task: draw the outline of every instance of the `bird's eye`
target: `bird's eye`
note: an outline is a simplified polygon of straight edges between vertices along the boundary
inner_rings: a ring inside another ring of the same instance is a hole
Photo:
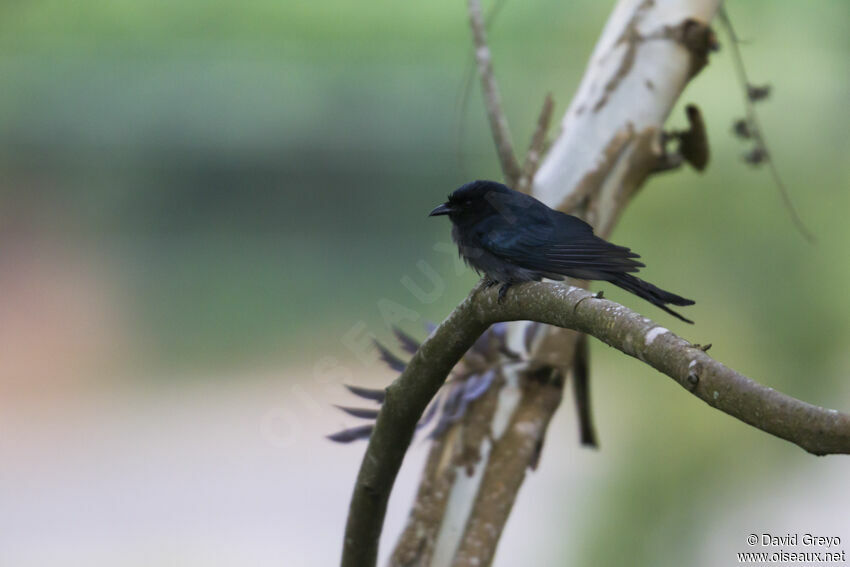
[[[471,199],[468,199],[464,201],[464,205],[465,205],[469,206],[473,204],[473,203]]]

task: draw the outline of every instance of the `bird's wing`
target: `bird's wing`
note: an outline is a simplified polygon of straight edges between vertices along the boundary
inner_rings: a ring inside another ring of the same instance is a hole
[[[546,273],[554,273],[584,279],[606,279],[609,274],[627,272],[637,272],[644,264],[636,260],[639,256],[628,248],[612,244],[592,234],[592,228],[583,224],[571,226],[569,231],[559,230],[551,225],[515,226],[499,226],[483,231],[480,237],[485,248],[501,258],[521,267]]]
[[[577,240],[564,244],[560,243],[543,246],[542,260],[545,265],[551,265],[559,273],[569,275],[565,270],[578,269],[596,269],[614,273],[625,272],[636,272],[645,265],[635,259],[640,257],[628,248],[612,244],[596,236],[585,239]]]

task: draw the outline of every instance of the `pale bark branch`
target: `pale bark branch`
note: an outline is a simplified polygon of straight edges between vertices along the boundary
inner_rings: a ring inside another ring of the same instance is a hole
[[[462,539],[454,557],[452,567],[478,567],[490,565],[495,554],[499,540],[530,463],[536,463],[539,458],[542,444],[550,421],[562,400],[563,376],[557,373],[555,379],[549,380],[544,377],[522,377],[526,382],[522,389],[522,397],[513,412],[507,429],[491,449],[474,505],[475,513],[471,514]]]
[[[421,414],[442,385],[448,373],[489,325],[501,321],[531,320],[586,333],[627,354],[645,362],[670,377],[708,404],[761,430],[791,442],[816,455],[850,454],[850,415],[809,404],[762,385],[716,361],[699,348],[630,309],[579,288],[556,283],[543,282],[514,286],[501,304],[497,300],[497,290],[477,286],[421,346],[404,371],[389,387],[361,466],[351,501],[343,549],[342,566],[347,567],[375,565],[387,502],[396,476]]]

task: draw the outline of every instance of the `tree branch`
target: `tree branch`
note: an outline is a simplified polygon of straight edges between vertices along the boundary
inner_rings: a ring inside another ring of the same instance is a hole
[[[524,193],[529,193],[533,179],[543,155],[546,136],[551,121],[554,105],[554,101],[551,94],[547,92],[538,120],[523,166],[521,176],[518,181],[517,190]]]
[[[394,481],[421,414],[443,383],[448,373],[486,328],[498,321],[530,320],[587,333],[666,374],[708,404],[761,430],[791,442],[816,455],[850,454],[850,415],[806,403],[759,384],[708,356],[703,350],[635,312],[580,288],[545,282],[525,284],[512,288],[502,303],[497,302],[497,289],[484,289],[480,283],[420,347],[402,374],[389,386],[357,478],[347,521],[342,560],[343,567],[373,566],[377,561],[378,544],[388,500]]]
[[[536,463],[550,421],[562,399],[563,376],[556,372],[557,378],[521,376],[527,382],[522,389],[522,396],[503,435],[495,441],[491,450],[474,506],[476,512],[471,514],[453,562],[453,567],[480,567],[490,565],[497,549],[497,545],[528,468],[528,463]]]
[[[497,84],[493,73],[491,53],[487,43],[485,26],[480,4],[480,0],[468,0],[468,9],[475,47],[475,59],[478,66],[489,122],[506,184],[511,187],[515,187],[521,173],[520,167],[514,152],[507,119],[501,107],[501,100]]]

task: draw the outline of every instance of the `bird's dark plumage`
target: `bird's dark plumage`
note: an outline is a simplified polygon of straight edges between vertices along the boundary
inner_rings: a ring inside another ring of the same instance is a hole
[[[493,282],[502,284],[500,298],[511,284],[544,279],[562,280],[565,276],[577,279],[608,281],[648,301],[681,320],[691,322],[669,308],[668,304],[680,306],[693,305],[693,301],[663,290],[632,275],[645,265],[636,260],[639,256],[628,248],[612,244],[594,235],[590,225],[578,218],[552,209],[536,199],[493,181],[474,181],[461,187],[448,196],[448,200],[434,209],[430,216],[448,215],[453,224],[452,236],[467,264]]]

